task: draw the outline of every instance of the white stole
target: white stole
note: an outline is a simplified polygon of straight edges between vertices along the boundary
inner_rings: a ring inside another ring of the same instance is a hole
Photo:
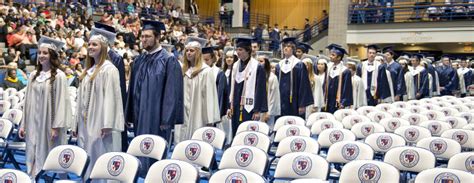
[[[239,72],[239,68],[240,66],[241,60],[239,60],[234,64],[232,74],[232,78],[236,81],[231,83],[231,88],[230,103],[234,102],[233,97],[235,86],[234,88],[235,82],[240,83],[244,81],[245,81],[243,91],[245,96],[243,96],[245,100],[246,101],[238,101],[240,102],[244,102],[244,109],[249,113],[253,110],[255,101],[255,88],[257,71],[258,65],[258,61],[252,58],[251,58],[245,69],[241,72]]]
[[[371,66],[368,65],[368,62],[370,61],[366,61],[362,63],[362,79],[364,84],[364,88],[367,89],[368,85],[367,80],[367,72],[371,71],[372,73],[371,85],[370,92],[372,96],[374,96],[376,92],[377,82],[376,83],[378,72],[378,68],[380,64],[379,62],[375,61],[373,61],[373,65]]]
[[[469,71],[469,69],[465,69],[461,68],[457,70],[457,73],[459,78],[459,82],[460,90],[461,94],[465,94],[467,92],[466,89],[465,83],[464,74],[468,72],[466,71]]]
[[[291,71],[297,63],[301,62],[301,60],[300,60],[294,56],[293,55],[287,59],[282,59],[279,64],[281,72],[285,73],[285,74]],[[285,61],[288,60],[288,62]]]

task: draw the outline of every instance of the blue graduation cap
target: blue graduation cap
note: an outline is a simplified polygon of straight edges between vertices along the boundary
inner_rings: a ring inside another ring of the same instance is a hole
[[[159,21],[147,20],[142,20],[142,25],[143,23],[142,30],[154,30],[159,33],[161,33],[161,31],[166,31],[166,29],[164,23],[163,23]]]
[[[412,57],[413,58],[417,59],[421,61],[424,57],[424,55],[419,53],[415,53],[417,54],[413,54]]]
[[[210,47],[206,47],[202,48],[202,54],[214,54],[215,47],[211,46]]]
[[[311,45],[308,44],[303,42],[298,42],[297,47],[297,49],[301,49],[303,52],[304,53],[308,53],[309,50],[313,50],[312,46],[311,48]]]
[[[341,46],[337,44],[335,44],[333,43],[326,47],[327,48],[332,52],[333,52],[340,56],[345,56],[343,55],[347,54],[347,51]]]
[[[255,38],[248,36],[239,36],[234,38],[235,43],[235,47],[251,47],[252,40]]]
[[[61,49],[65,44],[64,42],[48,37],[44,36],[40,36],[42,37],[38,40],[38,43],[39,47],[46,47],[53,50],[57,52],[61,50]]]
[[[380,49],[377,45],[373,44],[371,44],[365,47],[368,49],[373,49],[377,51]]]
[[[185,46],[187,48],[192,47],[201,48],[205,47],[207,43],[207,39],[197,37],[189,36],[188,36]]]
[[[388,52],[393,55],[395,55],[394,46],[387,46],[383,48],[382,51],[384,53]]]
[[[116,33],[116,32],[115,28],[106,24],[105,24],[98,22],[94,22],[94,26],[99,29],[101,29],[109,32]]]
[[[297,38],[295,37],[288,37],[282,40],[283,45],[284,44],[286,44],[290,43],[296,45],[297,44],[297,40],[296,42]]]

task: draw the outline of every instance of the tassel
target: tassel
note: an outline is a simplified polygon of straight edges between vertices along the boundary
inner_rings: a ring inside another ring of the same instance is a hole
[[[290,103],[292,103],[292,96],[290,94]]]
[[[242,111],[240,112],[239,121],[242,122],[243,120],[243,112]]]

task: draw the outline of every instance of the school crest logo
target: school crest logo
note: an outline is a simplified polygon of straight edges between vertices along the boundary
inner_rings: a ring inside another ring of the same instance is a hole
[[[472,116],[468,113],[464,113],[460,116],[467,120],[468,124],[472,119]]]
[[[299,156],[294,159],[292,164],[292,168],[295,173],[301,176],[307,175],[311,170],[312,166],[312,162],[310,158],[302,155],[303,156]]]
[[[244,144],[247,145],[252,146],[256,146],[258,144],[258,140],[259,140],[256,134],[252,133],[250,133],[246,135],[244,139]]]
[[[457,141],[459,143],[461,144],[459,145],[464,145],[467,141],[468,140],[468,136],[466,132],[462,131],[457,131],[453,133],[452,138],[453,139]]]
[[[246,179],[245,175],[241,174],[243,173],[236,172],[231,174],[226,178],[225,183],[247,183],[247,179]]]
[[[340,141],[344,139],[344,134],[339,130],[336,130],[332,131],[329,135],[329,139],[331,143],[339,142]]]
[[[398,118],[402,116],[402,113],[400,111],[396,111],[395,113],[394,111],[395,117],[399,117]]]
[[[390,121],[388,127],[390,128],[388,129],[395,130],[400,127],[401,124],[399,123],[401,122],[396,119],[394,119]]]
[[[70,167],[72,164],[74,160],[74,153],[72,149],[68,148],[61,151],[59,157],[58,156],[58,161],[61,167],[66,169]]]
[[[429,110],[432,110],[434,108],[432,106],[428,105],[426,105],[425,108]]]
[[[328,118],[326,114],[321,114],[318,116],[318,120],[325,119],[327,119]]]
[[[460,183],[460,181],[458,177],[454,174],[449,172],[445,172],[443,173],[442,173],[436,176],[435,181],[433,182],[438,183]]]
[[[9,173],[5,173],[0,179],[3,183],[16,183],[17,181],[17,179],[16,174],[15,174],[12,172],[7,172]]]
[[[360,167],[358,171],[358,177],[361,182],[366,182],[373,183],[378,182],[381,176],[381,172],[379,167],[378,166],[371,163],[367,163]]]
[[[378,122],[384,118],[384,114],[381,114],[379,113],[375,115],[375,121]]]
[[[201,147],[200,146],[198,143],[192,143],[188,144],[185,150],[186,151],[185,154],[188,160],[195,161],[199,156],[201,151]]]
[[[291,127],[287,129],[286,134],[288,136],[298,136],[300,132],[299,129],[300,128],[295,127]]]
[[[383,111],[388,111],[390,109],[386,106],[383,106],[381,107]]]
[[[285,124],[286,125],[291,125],[296,124],[296,120],[293,118],[288,118]]]
[[[326,129],[333,128],[333,123],[329,121],[324,121],[326,122],[322,122],[321,125],[321,131],[325,130]]]
[[[419,154],[415,150],[409,149],[405,149],[400,155],[399,159],[402,165],[408,168],[412,168],[412,167],[416,166],[419,160]]]
[[[125,164],[123,156],[117,155],[111,158],[108,163],[108,173],[113,176],[117,176],[121,174],[121,173],[124,168],[124,164]]]
[[[176,183],[179,181],[181,174],[181,170],[178,164],[172,163],[173,164],[166,165],[162,172],[162,180],[167,183]]]
[[[342,151],[343,158],[350,161],[356,159],[358,156],[360,151],[358,146],[354,144],[347,144],[343,146]]]
[[[204,139],[205,142],[212,143],[215,138],[216,134],[215,136],[215,132],[214,129],[208,128],[210,129],[206,129],[202,135],[203,136],[202,139]]]
[[[370,109],[366,109],[363,111],[364,115],[366,115],[372,111]]]
[[[418,116],[411,116],[409,119],[410,124],[413,125],[417,125],[419,122],[420,121]]]
[[[248,125],[247,128],[248,131],[258,131],[259,129],[259,128],[258,124],[256,124],[252,123]]]
[[[430,124],[428,128],[429,128],[430,132],[433,134],[438,134],[441,130],[441,124],[437,122],[434,122]]]
[[[343,118],[349,116],[351,114],[348,112],[343,112],[342,115]]]
[[[253,158],[253,154],[251,150],[247,148],[241,148],[236,154],[236,155],[235,159],[237,163],[240,167],[246,167],[252,162]]]
[[[448,109],[442,109],[441,112],[443,112],[446,116],[451,115],[451,111]]]
[[[412,113],[419,113],[420,111],[418,108],[414,107],[412,107],[411,110]]]
[[[474,173],[474,155],[470,156],[470,157],[466,159],[465,163],[466,171],[467,169],[470,173]]]
[[[429,120],[433,120],[436,119],[436,114],[432,112],[431,112],[427,114],[429,119]]]
[[[151,137],[147,137],[143,139],[140,144],[140,150],[143,154],[147,154],[151,153],[154,147],[154,141]]]
[[[450,127],[454,127],[457,126],[458,122],[456,118],[449,118],[445,121],[447,122],[452,126]]]
[[[361,122],[363,120],[361,118],[357,117],[353,117],[351,120],[351,125],[353,125]]]
[[[361,129],[361,133],[365,136],[367,136],[373,133],[374,133],[374,126],[371,124],[366,124],[362,126]]]
[[[445,152],[447,148],[447,144],[444,140],[440,139],[436,139],[432,141],[431,141],[430,145],[429,148],[430,146],[430,151],[434,153],[435,155],[439,155],[444,153]]]
[[[405,138],[409,141],[413,142],[417,140],[419,136],[419,130],[415,128],[410,128],[406,130],[404,136],[405,134]]]
[[[306,141],[304,139],[300,138],[297,138],[293,139],[290,145],[291,152],[301,152],[305,150],[306,146]]]
[[[392,145],[393,141],[391,137],[387,135],[382,135],[378,137],[376,143],[377,141],[377,145],[380,149],[384,150],[388,150]]]

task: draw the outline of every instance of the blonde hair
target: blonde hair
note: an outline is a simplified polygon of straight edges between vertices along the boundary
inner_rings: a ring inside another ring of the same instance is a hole
[[[82,81],[85,77],[87,74],[87,70],[88,70],[93,66],[96,64],[97,65],[96,68],[93,73],[90,80],[92,81],[97,75],[100,70],[100,68],[105,62],[108,58],[108,50],[107,52],[108,47],[107,43],[101,42],[103,41],[97,41],[99,42],[101,46],[99,58],[99,61],[97,62],[91,57],[87,53],[85,65],[85,69],[83,69],[83,72],[79,78]]]
[[[190,48],[194,48],[196,51],[194,59],[195,59],[194,68],[194,69],[191,76],[192,77],[196,76],[201,70],[202,66],[203,66],[202,55],[201,49],[194,47],[190,47]],[[185,54],[184,54],[183,69],[182,67],[183,77],[184,75],[189,68],[190,66],[190,62],[192,61],[188,60],[188,59],[186,55],[186,50],[189,49],[189,48],[185,48]]]
[[[314,89],[315,85],[315,80],[313,68],[313,64],[311,60],[309,59],[303,59],[303,61],[306,67],[307,67],[308,75],[310,83],[312,89]]]

